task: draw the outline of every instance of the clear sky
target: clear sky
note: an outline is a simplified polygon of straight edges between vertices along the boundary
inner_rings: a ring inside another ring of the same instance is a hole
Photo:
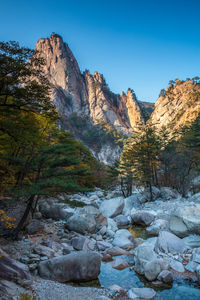
[[[200,0],[97,0],[60,0],[54,1],[40,0],[0,0],[0,41],[16,40],[22,45],[34,48],[36,42],[39,38],[49,36],[53,32],[60,34],[70,47],[74,54],[82,71],[89,68],[90,72],[98,71],[103,74],[109,86],[113,92],[120,93],[129,87],[133,89],[140,100],[155,102],[161,89],[167,87],[169,80],[177,78],[183,79],[200,75],[200,30],[199,26],[200,16]]]

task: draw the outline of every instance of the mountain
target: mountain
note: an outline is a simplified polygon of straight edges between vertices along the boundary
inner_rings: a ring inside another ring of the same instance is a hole
[[[45,59],[45,64],[43,70],[52,86],[52,92],[51,97],[59,112],[61,117],[61,126],[65,129],[70,131],[90,149],[97,158],[105,163],[111,163],[120,156],[122,144],[122,138],[128,136],[141,125],[144,126],[146,122],[150,122],[159,129],[163,126],[167,127],[172,133],[187,122],[193,121],[196,117],[200,109],[200,85],[198,77],[191,80],[182,81],[178,79],[175,81],[171,81],[167,89],[162,91],[162,96],[158,98],[155,104],[148,102],[144,102],[138,101],[134,91],[130,88],[121,95],[113,93],[109,88],[103,75],[97,72],[91,75],[88,70],[81,72],[78,64],[72,52],[69,47],[58,34],[53,33],[49,38],[43,38],[39,40],[36,45],[36,49],[40,55]]]
[[[149,115],[148,111],[142,103],[138,101],[133,90],[129,89],[121,95],[111,92],[102,74],[96,72],[92,75],[88,70],[82,73],[76,60],[72,52],[69,47],[58,34],[53,33],[49,38],[43,38],[38,41],[35,49],[45,60],[44,72],[52,86],[52,100],[58,109],[62,118],[62,126],[67,129],[73,132],[75,136],[84,142],[93,152],[98,158],[105,162],[109,160],[113,160],[119,155],[120,149],[120,145],[116,146],[116,140],[122,136],[128,135],[140,125],[144,125]]]
[[[159,129],[164,126],[168,128],[171,133],[180,128],[184,126],[187,122],[191,122],[195,120],[200,110],[200,84],[197,76],[197,79],[182,81],[178,79],[170,84],[170,86],[164,91],[162,96],[156,101],[154,110],[150,118],[149,122],[150,122]]]

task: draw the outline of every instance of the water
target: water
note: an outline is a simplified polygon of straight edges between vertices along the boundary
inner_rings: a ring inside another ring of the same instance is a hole
[[[199,286],[192,286],[188,284],[190,283],[185,282],[179,283],[179,284],[175,282],[172,287],[171,289],[165,290],[158,292],[155,298],[155,300],[199,300],[200,298],[200,289],[197,287]]]
[[[128,268],[120,271],[112,268],[112,262],[107,263],[102,263],[101,272],[98,278],[100,286],[107,288],[114,284],[117,284],[125,289],[129,289],[135,287],[150,287],[156,290],[157,294],[154,300],[200,300],[200,289],[198,285],[187,281],[182,280],[178,282],[179,281],[174,281],[172,286],[163,285],[158,287],[155,286],[151,283],[146,281],[142,276],[140,278],[135,272],[135,271]]]
[[[143,287],[144,285],[136,274],[135,271],[130,271],[130,269],[128,268],[121,270],[120,271],[113,268],[112,267],[112,263],[102,263],[101,268],[101,272],[98,278],[101,285],[107,288],[114,284],[116,284],[126,289],[129,289],[133,287]]]
[[[101,268],[101,272],[98,278],[99,279],[98,284],[103,287],[108,288],[114,284],[118,285],[127,290],[134,287],[150,287],[154,289],[157,293],[155,300],[200,300],[200,287],[195,283],[187,281],[189,280],[178,279],[173,282],[173,285],[167,285],[155,286],[150,282],[146,281],[143,276],[139,276],[135,271],[130,268],[127,268],[123,270],[117,270],[112,267],[112,261],[107,263],[102,263]],[[129,230],[136,239],[136,237],[145,239],[149,238],[144,227],[138,227],[134,226],[129,228]],[[133,264],[133,256],[124,256],[124,255],[120,257],[127,261],[131,267]]]
[[[127,229],[132,233],[132,234],[134,238],[141,238],[145,240],[153,236],[149,236],[144,227],[138,226],[132,226]]]
[[[116,284],[127,290],[134,287],[149,287],[154,289],[157,293],[155,300],[200,300],[200,286],[192,281],[180,279],[175,279],[172,285],[155,285],[145,279],[144,276],[139,276],[131,267],[134,263],[134,257],[131,255],[124,255],[120,257],[125,260],[129,263],[130,267],[123,270],[117,270],[112,267],[112,262],[102,262],[101,267],[101,271],[99,276],[97,280],[91,282],[79,284],[78,285],[109,288],[112,285]],[[144,227],[134,226],[129,228],[130,231],[134,237],[142,238],[145,239],[149,238]]]

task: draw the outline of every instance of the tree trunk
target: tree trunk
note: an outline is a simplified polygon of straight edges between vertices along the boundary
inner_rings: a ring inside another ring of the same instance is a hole
[[[150,182],[149,184],[149,188],[150,196],[150,201],[153,201],[152,186]]]
[[[24,213],[17,226],[11,233],[11,234],[13,238],[17,238],[20,230],[23,228],[24,224],[26,221],[30,211],[33,203],[34,201],[35,195],[34,195],[30,196],[30,197]]]

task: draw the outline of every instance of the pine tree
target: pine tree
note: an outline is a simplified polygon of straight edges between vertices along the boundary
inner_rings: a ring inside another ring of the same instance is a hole
[[[49,128],[57,118],[57,113],[49,98],[50,85],[40,70],[40,66],[45,62],[37,57],[34,51],[30,49],[21,47],[15,42],[1,43],[0,44],[0,172],[1,176],[0,189],[2,194],[8,188],[13,185],[17,185],[22,180],[25,175],[26,167],[29,160],[33,155],[36,150],[40,147],[43,142],[44,137]],[[3,158],[5,155],[14,158],[7,163]],[[12,165],[13,159],[21,161],[16,165]]]
[[[152,186],[153,184],[158,185],[157,170],[160,164],[159,159],[159,154],[161,145],[160,141],[153,128],[149,126],[146,126],[141,133],[141,131],[135,134],[129,141],[122,153],[122,157],[121,158],[122,162],[126,162],[129,163],[129,167],[132,171],[131,173],[134,181],[140,185],[144,185],[149,188],[150,196],[150,200],[153,201]]]
[[[26,199],[27,205],[24,214],[16,228],[12,233],[16,237],[22,228],[32,208],[36,206],[36,202],[40,196],[55,196],[64,193],[84,191],[89,189],[79,185],[79,178],[88,175],[88,168],[81,165],[81,159],[76,154],[76,149],[74,146],[74,141],[67,133],[63,133],[62,136],[62,141],[64,138],[64,134],[66,137],[62,144],[54,144],[38,150],[38,154],[30,159],[28,167],[29,171],[27,175],[23,180],[20,186],[18,186],[11,191],[14,198]],[[19,158],[14,162],[19,163]],[[8,157],[7,159],[13,159]],[[23,161],[22,157],[21,161]]]

